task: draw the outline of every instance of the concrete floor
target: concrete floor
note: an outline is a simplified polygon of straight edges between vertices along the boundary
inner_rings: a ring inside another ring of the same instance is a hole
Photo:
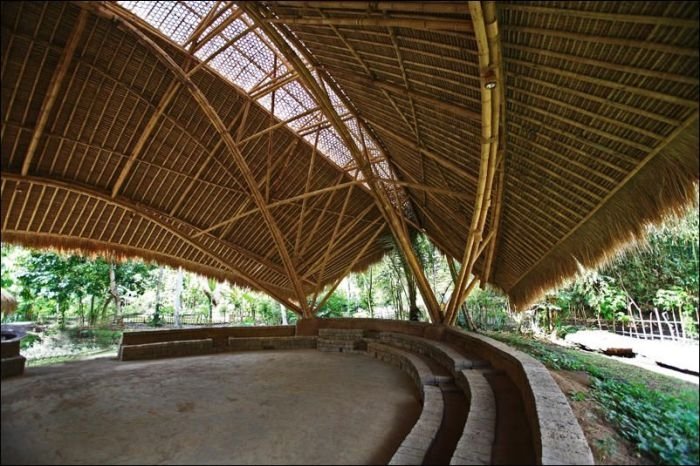
[[[385,464],[412,427],[420,413],[418,394],[409,377],[397,368],[359,354],[324,353],[313,350],[254,352],[135,362],[121,362],[111,359],[98,359],[48,367],[29,368],[24,376],[3,381],[1,390],[2,416],[2,464],[78,463],[83,464]]]

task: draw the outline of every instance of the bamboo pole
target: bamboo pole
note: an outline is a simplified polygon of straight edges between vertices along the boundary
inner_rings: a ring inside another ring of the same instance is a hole
[[[48,89],[39,113],[39,117],[32,135],[21,169],[21,173],[24,177],[29,173],[29,169],[40,140],[52,111],[63,82],[71,63],[73,56],[78,45],[87,21],[87,13],[81,10],[76,23],[72,30],[55,72],[49,84]]]
[[[551,248],[547,253],[542,256],[519,276],[507,292],[517,286],[523,279],[561,244],[573,234],[583,225],[619,191],[623,187],[645,166],[659,154],[666,145],[698,119],[699,112],[696,109],[685,121],[682,125],[669,134],[665,141],[660,144],[643,159],[639,163],[620,183],[603,198],[597,206],[593,209]]]
[[[472,219],[461,267],[454,290],[447,307],[446,318],[448,323],[454,321],[459,305],[466,296],[467,288],[466,279],[471,273],[478,256],[477,252],[483,241],[483,232],[489,207],[490,207],[492,186],[496,167],[499,138],[501,94],[503,88],[497,84],[503,79],[500,58],[500,45],[494,4],[485,1],[483,10],[480,2],[471,0],[469,7],[479,55],[479,65],[481,72],[482,131],[481,156],[477,193],[472,214]],[[487,87],[490,79],[495,79],[496,86],[492,88]],[[475,284],[475,278],[469,285]]]
[[[516,3],[499,3],[499,7],[505,10],[538,14],[543,15],[553,15],[554,17],[590,19],[618,23],[629,23],[659,25],[686,28],[697,28],[698,24],[696,19],[692,19],[639,15],[632,15],[624,13],[616,13],[578,10],[571,8],[563,8],[543,6],[538,6]]]
[[[386,17],[366,17],[339,17],[317,18],[288,18],[290,17],[264,19],[268,23],[272,23],[290,25],[324,25],[366,27],[395,27],[416,29],[423,30],[446,31],[454,31],[467,33],[472,32],[472,26],[467,21],[457,20],[431,19],[398,18]]]
[[[231,266],[226,259],[214,252],[208,247],[194,239],[188,234],[161,219],[165,214],[134,203],[120,196],[115,199],[108,195],[85,187],[79,187],[69,183],[46,178],[33,176],[23,177],[19,174],[3,171],[1,175],[3,180],[26,181],[33,184],[82,195],[95,200],[124,210],[142,218],[161,228],[212,259],[238,279],[252,287],[262,289],[279,300],[280,295],[263,287],[253,278]],[[177,221],[192,230],[197,230],[195,226],[188,225],[185,221]],[[121,246],[138,249],[138,246],[125,246]],[[71,232],[67,237],[73,237]],[[16,233],[28,233],[19,231]],[[89,239],[93,242],[98,240]],[[154,251],[143,251],[147,252],[158,252]],[[95,202],[94,206],[99,205]],[[49,231],[53,230],[52,226]],[[83,236],[82,232],[79,236]]]
[[[375,2],[353,1],[285,1],[268,2],[275,6],[317,9],[350,10],[355,10],[364,12],[369,11],[396,11],[425,14],[436,13],[464,14],[466,9],[464,3],[456,2],[447,2],[433,1],[421,2],[383,1]]]
[[[345,276],[347,276],[360,259],[364,254],[369,246],[369,245],[373,244],[376,239],[384,230],[384,228],[377,228],[377,229],[369,241],[367,241],[361,250],[356,256],[355,258],[345,270],[340,279],[338,279],[325,295],[319,303],[313,306],[312,314],[315,315],[318,310],[325,304]]]
[[[281,232],[265,203],[254,177],[242,153],[219,116],[206,97],[180,66],[176,64],[166,52],[138,28],[130,23],[123,15],[121,10],[98,4],[79,4],[84,8],[88,8],[100,15],[119,22],[125,28],[137,36],[138,40],[147,45],[161,61],[187,89],[222,138],[229,154],[233,159],[241,172],[255,202],[259,207],[275,243],[289,278],[292,283],[304,314],[308,313],[305,295],[298,276],[285,245],[285,241]]]
[[[417,259],[410,242],[402,228],[400,220],[383,187],[377,181],[374,175],[346,126],[341,121],[326,92],[316,81],[306,66],[272,24],[264,20],[259,6],[248,3],[238,4],[255,21],[292,65],[309,91],[315,98],[347,147],[361,170],[379,208],[394,234],[407,261],[416,278],[416,281],[433,321],[437,322],[441,320],[440,307]],[[304,47],[297,47],[299,51]],[[288,35],[287,40],[292,40]]]

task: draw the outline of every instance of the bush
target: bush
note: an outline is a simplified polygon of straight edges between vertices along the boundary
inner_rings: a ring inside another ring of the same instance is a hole
[[[699,458],[698,441],[698,430],[699,418],[697,410],[691,403],[649,389],[643,385],[593,378],[593,395],[606,409],[606,415],[613,422],[617,424],[622,435],[636,444],[638,449],[664,464],[698,464]]]

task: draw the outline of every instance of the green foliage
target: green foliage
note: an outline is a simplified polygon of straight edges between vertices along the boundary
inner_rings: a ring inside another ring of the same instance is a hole
[[[336,291],[331,295],[322,308],[319,309],[317,313],[317,317],[324,318],[333,318],[348,317],[350,309],[350,304],[344,295]]]
[[[38,335],[34,333],[28,332],[25,337],[20,340],[20,351],[26,350],[33,346],[34,344],[42,341],[42,338]]]
[[[588,398],[587,397],[586,393],[581,391],[573,391],[569,393],[570,396],[573,401],[584,401]]]
[[[104,348],[108,348],[113,346],[119,344],[122,335],[122,331],[107,329],[84,329],[74,328],[68,330],[69,339],[84,344],[89,344]]]
[[[595,378],[593,382],[593,395],[605,407],[608,418],[616,424],[623,436],[634,443],[640,451],[651,456],[664,464],[698,464],[699,458],[698,441],[698,411],[696,406],[679,399],[649,389],[644,385],[627,383],[615,380],[604,380]]]
[[[661,464],[699,464],[698,444],[699,426],[698,411],[700,402],[697,388],[685,389],[677,381],[617,362],[604,359],[600,356],[587,354],[574,350],[559,347],[515,334],[490,332],[489,336],[503,341],[534,356],[553,370],[586,371],[592,378],[592,397],[602,405],[610,421],[617,426],[621,434],[636,445],[639,450]],[[571,393],[573,399],[581,397]],[[656,388],[649,387],[656,384]]]

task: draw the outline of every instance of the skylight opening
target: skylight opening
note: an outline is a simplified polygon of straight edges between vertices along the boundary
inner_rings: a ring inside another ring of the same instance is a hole
[[[209,60],[207,65],[249,95],[281,121],[289,121],[286,125],[299,134],[312,145],[318,140],[317,150],[342,170],[359,180],[364,179],[349,150],[335,129],[320,111],[312,111],[320,107],[302,84],[296,80],[284,57],[269,40],[237,6],[221,2],[201,1],[118,1],[120,5],[143,19],[180,45],[191,47],[190,40],[204,18],[210,14],[217,19],[198,36],[194,55],[201,60]],[[373,174],[381,179],[395,179],[393,171],[372,137],[364,131],[337,95],[313,72],[314,77],[327,93],[335,110],[340,115],[359,150],[365,150],[371,161]],[[404,203],[405,195],[401,189],[401,194],[390,197],[398,208]],[[393,192],[397,191],[395,184],[385,184],[386,188]],[[288,44],[297,52],[293,44]],[[274,91],[274,109],[272,95]]]

